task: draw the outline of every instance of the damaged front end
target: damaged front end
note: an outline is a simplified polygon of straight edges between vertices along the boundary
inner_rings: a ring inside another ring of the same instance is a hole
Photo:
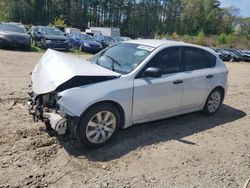
[[[49,49],[42,57],[36,65],[33,71],[32,70],[30,89],[28,105],[29,105],[29,113],[32,114],[34,121],[38,121],[40,120],[45,123],[47,127],[51,127],[59,134],[65,134],[67,130],[71,131],[75,131],[75,127],[77,123],[78,119],[75,115],[58,104],[59,100],[64,98],[59,94],[62,92],[69,89],[79,87],[90,84],[94,84],[100,82],[118,78],[120,74],[112,71],[105,68],[82,59]]]
[[[67,127],[67,119],[66,114],[63,114],[60,110],[59,106],[57,102],[60,98],[56,92],[53,92],[45,94],[38,95],[36,96],[33,92],[29,92],[29,99],[28,103],[29,109],[29,113],[33,116],[33,120],[37,122],[38,121],[40,120],[45,123],[46,126],[55,130],[59,135],[64,134],[66,133]]]

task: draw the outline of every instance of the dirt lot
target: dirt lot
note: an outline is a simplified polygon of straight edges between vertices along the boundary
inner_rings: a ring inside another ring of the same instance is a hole
[[[57,137],[46,132],[42,123],[34,123],[27,112],[27,88],[30,78],[29,73],[43,53],[8,51],[0,50],[0,155],[0,187],[120,187],[225,187],[242,187],[250,175],[250,64],[244,63],[228,63],[230,87],[223,106],[215,116],[206,117],[198,113],[194,113],[148,124],[138,125],[125,130],[121,130],[116,138],[109,144],[99,149],[91,150],[80,148],[67,137]]]

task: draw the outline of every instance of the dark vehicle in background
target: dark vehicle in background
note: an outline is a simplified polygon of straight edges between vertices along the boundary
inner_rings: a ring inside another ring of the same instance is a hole
[[[81,51],[89,52],[92,53],[96,53],[102,50],[102,44],[98,42],[96,42],[92,36],[85,34],[74,34],[70,37],[71,39],[71,44],[73,48],[76,48],[80,50]]]
[[[118,36],[119,37],[115,37],[114,39],[116,42],[120,42],[132,40],[131,39],[130,37]]]
[[[212,49],[216,52],[223,61],[227,61],[238,62],[242,61],[246,62],[250,62],[250,53],[246,53],[249,51],[243,51],[230,48],[224,49],[214,48],[210,48]]]
[[[102,44],[102,47],[103,49],[109,46],[109,43],[108,42],[104,40],[104,36],[99,34],[94,34],[93,36],[96,42],[98,42]]]
[[[115,38],[108,36],[106,36],[98,34],[94,34],[93,36],[96,41],[102,44],[103,49],[116,43],[118,42],[116,41]]]
[[[243,61],[243,58],[238,51],[234,49],[228,48],[229,49],[224,49],[224,51],[228,52],[230,55],[231,56],[231,60],[230,61],[236,62]]]
[[[237,50],[241,57],[242,57],[242,61],[246,62],[250,62],[250,53],[244,52],[246,51]]]
[[[70,47],[70,42],[68,38],[66,37],[62,31],[55,27],[38,26],[34,26],[31,32],[32,34],[32,38],[35,44],[45,49],[51,48],[52,49],[64,50],[68,51]]]
[[[113,44],[117,43],[115,39],[112,37],[108,36],[104,36],[103,35],[104,39],[108,45],[109,46],[113,45]]]
[[[0,48],[8,47],[11,48],[20,48],[28,50],[32,49],[31,48],[31,38],[29,34],[27,32],[25,28],[22,24],[18,23],[14,23],[10,22],[11,23],[4,23],[4,22],[0,24]]]

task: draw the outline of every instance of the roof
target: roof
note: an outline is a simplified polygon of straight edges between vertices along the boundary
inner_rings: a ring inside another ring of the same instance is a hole
[[[3,22],[0,24],[11,25],[23,25],[21,23],[13,22]]]
[[[138,44],[145,45],[157,48],[158,47],[162,45],[167,45],[167,44],[171,45],[180,44],[186,44],[183,42],[168,40],[152,39],[141,39],[137,40],[130,40],[125,42]]]
[[[215,51],[207,47],[202,46],[194,44],[186,43],[181,41],[167,40],[161,39],[163,40],[159,39],[137,39],[139,40],[135,40],[123,41],[126,43],[131,43],[143,45],[150,46],[156,48],[157,48],[163,45],[176,45],[195,47],[203,49],[210,52],[211,53],[215,55],[216,54]]]

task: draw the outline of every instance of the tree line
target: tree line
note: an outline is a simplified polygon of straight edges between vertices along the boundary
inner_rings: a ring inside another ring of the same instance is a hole
[[[0,20],[5,21],[22,22],[23,24],[42,25],[47,25],[52,22],[55,18],[59,17],[63,18],[68,26],[79,28],[83,30],[91,26],[110,27],[119,27],[123,35],[134,37],[151,37],[157,34],[171,34],[175,32],[182,35],[195,35],[201,31],[208,35],[215,35],[223,33],[232,33],[237,25],[244,22],[238,16],[239,10],[234,7],[221,8],[219,0],[0,0]],[[250,28],[249,19],[242,24],[246,30]],[[240,34],[245,34],[241,30]]]

